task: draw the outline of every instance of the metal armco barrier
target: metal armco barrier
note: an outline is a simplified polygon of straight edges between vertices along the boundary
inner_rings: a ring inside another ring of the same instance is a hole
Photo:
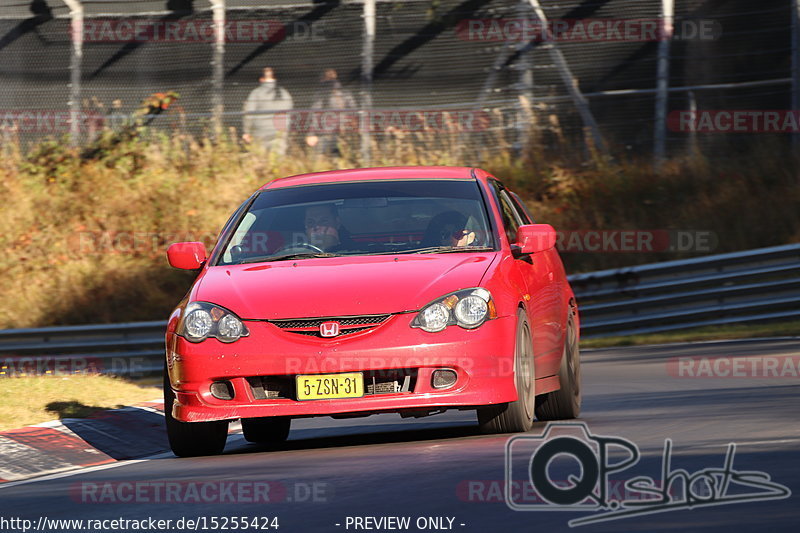
[[[578,299],[582,336],[591,338],[661,332],[702,326],[787,320],[800,317],[800,243],[753,250],[594,272],[571,276],[570,281]]]
[[[600,271],[569,276],[578,300],[581,317],[581,334],[585,339],[669,331],[701,326],[786,320],[800,318],[800,243],[697,258]],[[0,365],[8,375],[20,370],[13,364],[37,369],[37,373],[76,370],[90,366],[103,373],[123,375],[142,375],[160,372],[163,366],[165,322],[161,321],[131,323],[0,330]]]

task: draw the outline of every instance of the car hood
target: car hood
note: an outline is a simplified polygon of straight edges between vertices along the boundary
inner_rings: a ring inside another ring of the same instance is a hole
[[[234,312],[244,319],[270,319],[378,314],[417,310],[432,300],[453,291],[478,285],[498,252],[470,253],[323,258],[212,267],[207,270],[193,291],[192,300],[216,303]]]

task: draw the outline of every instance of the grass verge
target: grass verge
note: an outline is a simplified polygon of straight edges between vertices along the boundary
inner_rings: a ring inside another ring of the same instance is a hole
[[[634,346],[654,344],[740,339],[766,337],[793,336],[800,336],[800,321],[788,321],[786,322],[759,324],[748,324],[692,328],[678,331],[643,335],[637,335],[591,339],[581,339],[581,348],[601,348],[623,346]]]
[[[84,418],[102,410],[111,409],[156,399],[161,396],[161,389],[157,386],[140,386],[116,377],[97,375],[72,375],[70,376],[36,376],[3,378],[0,384],[0,431],[16,428],[62,418]]]

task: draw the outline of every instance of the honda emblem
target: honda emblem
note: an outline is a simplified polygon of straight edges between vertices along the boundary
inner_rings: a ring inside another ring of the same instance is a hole
[[[333,322],[325,322],[320,325],[320,333],[321,337],[334,337],[339,335],[340,331],[340,323],[331,321]]]

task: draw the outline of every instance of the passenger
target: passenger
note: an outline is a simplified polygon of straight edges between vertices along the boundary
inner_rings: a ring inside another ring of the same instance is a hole
[[[461,247],[473,245],[476,239],[476,232],[466,229],[468,220],[466,216],[455,210],[440,213],[433,217],[429,223],[422,241],[422,246],[446,246]]]

